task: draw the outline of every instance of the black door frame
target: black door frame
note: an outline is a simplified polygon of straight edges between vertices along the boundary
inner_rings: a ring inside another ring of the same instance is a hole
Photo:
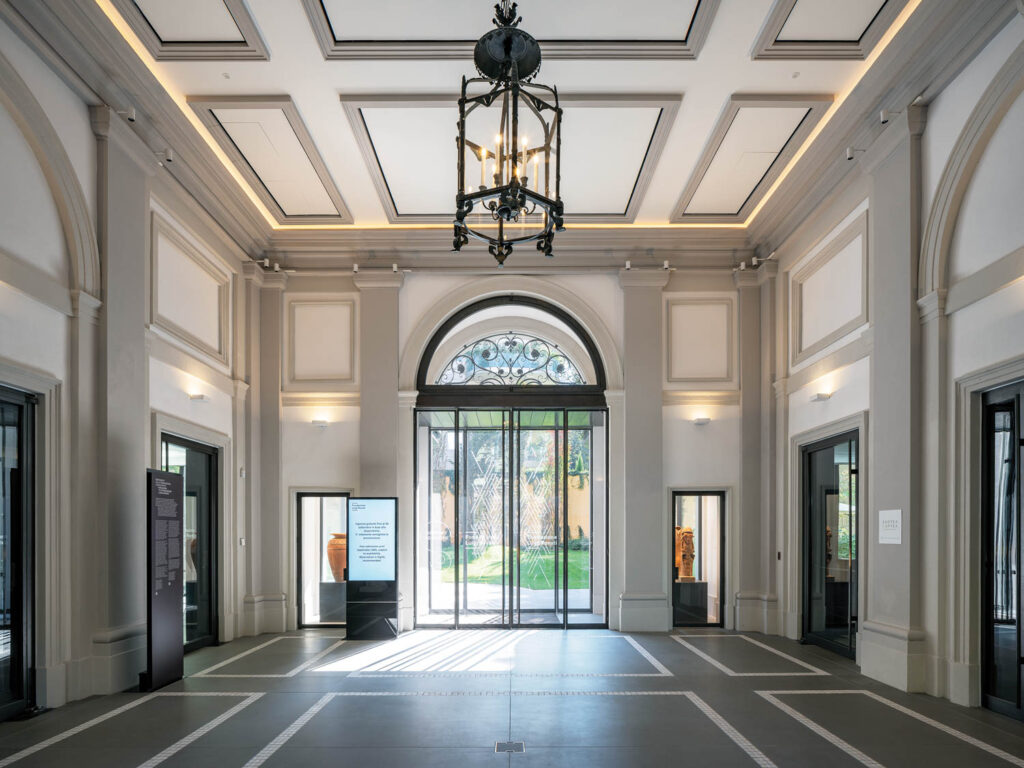
[[[34,666],[35,612],[34,570],[35,566],[35,487],[36,429],[35,412],[37,397],[33,394],[0,386],[0,402],[17,407],[20,411],[18,443],[19,463],[17,490],[12,482],[12,489],[17,495],[12,501],[12,541],[21,552],[11,552],[12,565],[11,572],[11,593],[18,603],[9,609],[18,612],[19,643],[13,642],[15,626],[12,617],[11,669],[20,679],[20,697],[0,705],[0,720],[6,720],[19,715],[35,705],[35,670]]]
[[[308,623],[304,621],[302,605],[303,572],[302,501],[306,498],[350,498],[351,494],[347,491],[299,491],[296,495],[296,505],[297,557],[295,558],[297,567],[297,590],[296,611],[297,625],[298,629],[324,627],[346,627],[348,622],[328,622]],[[320,514],[322,520],[323,507],[321,502]]]
[[[466,430],[460,424],[459,413],[485,411],[505,414],[502,421],[504,459],[506,470],[510,478],[518,477],[517,466],[520,428],[516,416],[523,412],[557,412],[562,414],[561,427],[550,427],[558,434],[563,433],[568,436],[569,428],[568,415],[573,412],[600,412],[604,414],[606,435],[604,451],[604,463],[606,475],[610,457],[610,440],[607,435],[610,415],[607,406],[598,407],[530,404],[527,408],[516,405],[499,406],[487,405],[474,406],[475,398],[466,398],[461,406],[440,406],[418,407],[413,412],[414,466],[418,467],[418,453],[420,449],[417,426],[419,414],[425,412],[445,412],[454,414],[455,451],[454,474],[455,481],[454,532],[455,599],[452,624],[429,624],[416,621],[418,590],[414,584],[414,627],[421,628],[462,629],[459,614],[458,573],[459,563],[458,540],[460,512],[459,489],[459,433]],[[608,590],[610,517],[608,513],[609,495],[609,484],[605,481],[604,566],[604,623],[573,624],[569,620],[570,610],[568,606],[568,491],[567,482],[561,484],[563,524],[562,529],[563,572],[562,611],[563,621],[557,624],[523,624],[513,619],[514,604],[508,603],[513,589],[519,589],[518,579],[513,587],[513,558],[520,548],[512,546],[513,508],[516,504],[517,483],[510,482],[509,519],[505,522],[510,552],[507,575],[507,582],[504,586],[502,612],[504,620],[502,624],[468,625],[466,629],[602,629],[608,627],[609,594]],[[413,574],[418,574],[417,559],[419,524],[419,498],[415,491],[416,475],[414,471],[413,485],[414,513]],[[567,449],[565,445],[566,454],[562,474],[565,481],[569,471]],[[593,474],[593,453],[590,470]],[[593,526],[590,537],[593,542]]]
[[[719,497],[719,537],[720,541],[719,556],[719,620],[714,623],[675,622],[674,591],[672,596],[673,610],[672,627],[724,627],[726,588],[726,500],[727,492],[723,490],[699,490],[675,489],[670,492],[669,538],[669,550],[670,584],[676,580],[672,574],[674,570],[675,544],[675,506],[677,497],[694,496],[700,498],[708,496]]]
[[[801,505],[802,540],[801,555],[802,603],[801,642],[817,645],[852,659],[856,658],[856,637],[858,629],[860,585],[860,559],[862,540],[861,487],[861,438],[860,429],[853,429],[800,447]],[[854,501],[856,520],[854,527],[856,552],[854,562],[855,578],[851,578],[851,586],[849,598],[850,634],[851,642],[848,648],[810,630],[811,551],[810,500],[811,487],[810,454],[849,442],[855,442],[856,450],[852,463],[851,475],[856,478],[856,497]]]
[[[1021,588],[1024,584],[1021,546],[1024,542],[1021,517],[1024,507],[1022,496],[1024,490],[1024,381],[992,389],[982,395],[982,486],[984,490],[981,501],[981,540],[982,586],[981,613],[982,617],[981,674],[982,705],[989,709],[1024,721],[1024,663],[1017,666],[1016,701],[1010,701],[1000,698],[989,692],[989,668],[991,663],[994,640],[989,621],[994,607],[994,585],[992,575],[993,553],[994,499],[992,494],[995,468],[993,451],[994,417],[997,412],[1011,412],[1011,447],[1014,458],[1014,474],[1016,514],[1016,578],[1017,659],[1024,662],[1024,631],[1021,614],[1022,604]]]
[[[187,653],[213,645],[219,645],[220,631],[220,592],[221,588],[220,549],[220,491],[221,449],[217,446],[204,443],[172,432],[163,431],[160,438],[161,453],[160,462],[162,468],[166,468],[165,444],[169,443],[207,455],[213,460],[210,473],[210,511],[209,520],[211,588],[210,603],[211,634],[186,643],[183,652]]]

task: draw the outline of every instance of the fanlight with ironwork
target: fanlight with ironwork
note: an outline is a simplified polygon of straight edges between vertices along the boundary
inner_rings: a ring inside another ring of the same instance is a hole
[[[586,381],[578,367],[557,345],[543,339],[510,331],[506,333],[485,337],[463,347],[443,368],[435,383],[441,385],[543,386],[560,385],[585,385]]]

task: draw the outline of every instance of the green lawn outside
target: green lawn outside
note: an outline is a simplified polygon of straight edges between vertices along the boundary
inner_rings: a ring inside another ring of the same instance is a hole
[[[476,557],[469,560],[467,568],[467,583],[499,585],[503,583],[503,560],[506,556],[504,548],[499,545],[491,545]],[[554,554],[549,554],[545,557],[539,557],[535,559],[524,551],[521,558],[522,574],[521,588],[540,590],[551,588],[555,569]],[[568,576],[570,589],[586,589],[590,587],[590,550],[570,550],[568,552]],[[445,565],[441,572],[442,582],[452,583],[454,579],[453,550],[449,547],[444,547],[443,554]],[[535,567],[529,567],[533,560]]]

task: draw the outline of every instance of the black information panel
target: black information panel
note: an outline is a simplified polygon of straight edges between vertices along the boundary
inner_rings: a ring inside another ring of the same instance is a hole
[[[397,609],[398,603],[397,578],[397,498],[349,498],[347,508],[348,553],[347,614],[346,638],[351,639],[386,639],[396,637],[398,633]]]
[[[177,474],[148,469],[148,576],[147,616],[148,622],[147,671],[140,675],[140,690],[149,691],[161,688],[183,677],[184,638],[183,633],[183,559],[184,497],[183,477]]]

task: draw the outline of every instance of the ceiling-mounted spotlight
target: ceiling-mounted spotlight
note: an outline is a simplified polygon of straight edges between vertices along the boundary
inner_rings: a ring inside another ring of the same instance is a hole
[[[352,267],[352,272],[357,275],[359,271],[359,267],[357,263],[354,263]]]
[[[393,263],[392,266],[392,273],[398,273],[398,267],[397,263]]]
[[[161,164],[170,164],[174,162],[175,158],[173,150],[169,147],[168,147],[163,150],[156,152],[156,156],[161,160]]]
[[[137,117],[136,110],[134,106],[129,105],[126,109],[122,110],[117,110],[116,114],[124,118],[129,122],[133,123],[136,122]]]
[[[669,271],[670,269],[670,265],[668,260],[664,260],[663,264],[663,268],[664,270]]]
[[[625,269],[628,271],[632,270],[631,269],[631,262],[632,261],[628,260],[625,263]]]
[[[847,161],[852,161],[857,153],[863,153],[867,150],[857,149],[851,146],[848,146],[845,152]]]
[[[271,263],[269,258],[264,258],[263,261],[263,266],[265,269],[269,269],[271,265]]]
[[[891,111],[884,108],[880,110],[879,116],[880,122],[883,126],[889,123],[893,116],[901,114],[901,112],[897,111]]]

